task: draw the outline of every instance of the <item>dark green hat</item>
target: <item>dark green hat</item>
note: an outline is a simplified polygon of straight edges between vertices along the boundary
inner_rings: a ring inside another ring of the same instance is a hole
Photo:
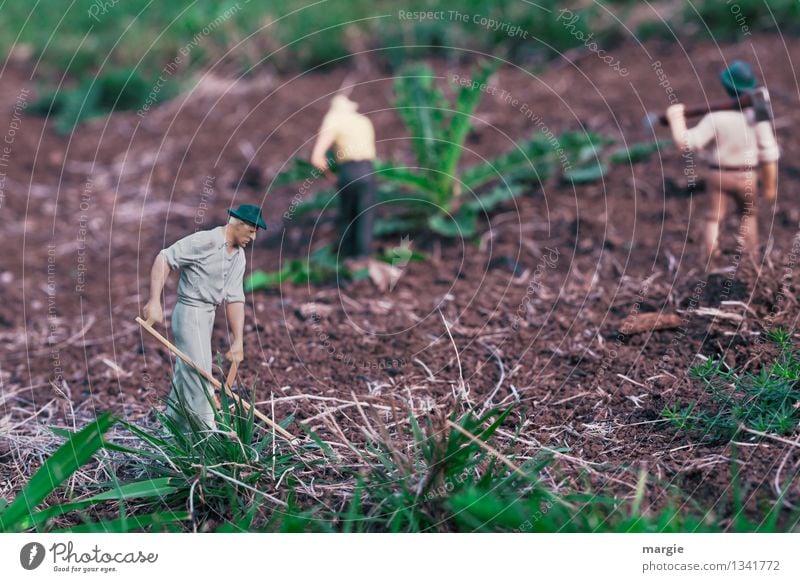
[[[246,204],[242,204],[236,209],[228,208],[228,214],[258,228],[265,229],[268,227],[262,218],[261,210],[258,206]]]
[[[751,91],[757,87],[757,80],[751,67],[746,62],[739,60],[735,60],[724,70],[720,74],[720,80],[730,95],[735,95]]]

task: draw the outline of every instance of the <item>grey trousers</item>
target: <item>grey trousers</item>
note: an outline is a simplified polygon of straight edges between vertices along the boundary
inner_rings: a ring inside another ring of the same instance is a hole
[[[213,387],[190,366],[178,357],[175,365],[172,388],[166,413],[177,422],[187,432],[190,427],[182,411],[194,416],[209,428],[216,428],[212,404],[209,399],[213,396]],[[184,353],[204,370],[211,374],[212,368],[211,338],[216,310],[197,307],[178,302],[172,314],[171,325],[176,347]]]
[[[376,190],[376,183],[372,160],[343,162],[338,168],[339,208],[338,226],[340,239],[338,252],[345,258],[355,258],[369,256],[371,252],[373,233],[374,209]]]

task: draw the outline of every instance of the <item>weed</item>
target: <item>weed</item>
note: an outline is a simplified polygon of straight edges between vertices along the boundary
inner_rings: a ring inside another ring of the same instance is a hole
[[[279,286],[284,282],[296,284],[310,284],[317,285],[330,282],[338,277],[347,280],[359,280],[368,276],[366,269],[359,269],[351,270],[344,262],[340,262],[329,246],[323,246],[313,252],[306,259],[290,259],[284,262],[282,268],[276,272],[265,272],[261,270],[257,270],[247,277],[244,283],[244,289],[247,293]]]
[[[703,409],[697,401],[684,407],[676,406],[665,409],[662,413],[664,417],[670,419],[677,428],[699,433],[712,440],[732,440],[740,431],[745,430],[786,435],[796,431],[800,422],[800,361],[790,333],[781,328],[767,334],[772,343],[778,348],[778,353],[772,361],[764,365],[755,373],[732,370],[720,360],[710,358],[690,369],[690,377],[702,382],[713,403],[709,410]]]
[[[655,532],[777,531],[795,526],[797,516],[786,515],[780,498],[757,515],[745,515],[735,462],[731,498],[733,520],[727,525],[672,488],[668,505],[656,512],[643,509],[648,476],[640,471],[635,497],[626,500],[600,495],[587,486],[583,492],[552,492],[539,477],[546,468],[552,477],[551,451],[523,456],[511,440],[498,449],[496,431],[510,420],[511,410],[494,409],[479,417],[473,414],[419,417],[409,414],[406,422],[396,424],[393,436],[379,418],[363,427],[371,437],[361,447],[347,446],[348,457],[341,456],[309,428],[307,442],[289,449],[256,426],[253,415],[222,395],[216,431],[191,423],[187,432],[164,415],[157,415],[165,428],[161,433],[126,422],[122,425],[139,440],[141,446],[122,446],[103,440],[114,419],[106,414],[73,435],[42,466],[10,504],[0,499],[0,531],[51,531],[55,519],[79,522],[57,531],[86,532],[171,531],[256,531],[429,532],[433,531],[528,532]],[[137,474],[132,480],[98,485],[103,491],[77,500],[37,510],[38,506],[101,449],[114,453],[119,464],[110,474]],[[298,480],[311,478],[324,496],[304,494]],[[111,505],[118,505],[119,517],[96,519]]]
[[[146,479],[124,484],[116,482],[104,485],[104,491],[81,500],[40,509],[36,509],[62,484],[91,459],[105,444],[102,438],[115,422],[109,414],[105,414],[78,432],[68,436],[67,440],[42,466],[31,478],[14,500],[9,504],[0,499],[0,532],[14,532],[47,529],[51,520],[71,512],[82,512],[113,501],[122,504],[122,518],[112,520],[88,521],[81,525],[63,531],[102,531],[125,532],[140,529],[156,529],[188,519],[188,515],[182,511],[156,511],[143,513],[135,517],[127,515],[124,510],[124,502],[135,501],[140,502],[172,494],[176,490],[168,479]]]

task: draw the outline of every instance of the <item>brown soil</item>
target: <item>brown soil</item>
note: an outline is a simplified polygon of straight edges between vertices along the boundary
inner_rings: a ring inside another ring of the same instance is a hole
[[[635,166],[616,166],[604,182],[574,188],[552,180],[483,220],[480,244],[412,235],[413,247],[430,255],[426,262],[411,262],[392,291],[380,293],[367,281],[310,287],[289,285],[247,297],[246,356],[239,375],[262,402],[273,398],[278,419],[291,414],[309,423],[327,435],[338,427],[353,441],[361,440],[359,411],[345,406],[351,400],[415,410],[453,409],[462,373],[468,405],[519,403],[514,420],[524,422],[523,439],[513,445],[521,457],[534,456],[540,444],[563,452],[559,464],[572,485],[588,470],[594,486],[608,485],[621,496],[631,496],[641,467],[650,473],[649,502],[663,504],[668,483],[681,487],[704,509],[724,514],[730,479],[732,447],[702,444],[697,436],[676,431],[659,417],[664,406],[705,398],[699,385],[687,379],[687,370],[704,356],[721,355],[729,365],[755,370],[766,355],[755,344],[770,313],[772,325],[794,326],[797,303],[793,291],[778,305],[779,276],[793,263],[792,244],[799,222],[796,156],[800,143],[790,130],[799,117],[791,62],[800,58],[800,40],[760,36],[753,45],[690,47],[691,60],[674,45],[623,46],[616,52],[631,74],[623,79],[592,54],[537,75],[507,66],[491,82],[531,107],[554,133],[582,127],[610,135],[622,144],[648,139],[641,121],[647,110],[663,110],[670,102],[650,63],[659,59],[677,96],[687,102],[723,97],[715,76],[723,59],[760,57],[773,98],[783,156],[779,201],[775,211],[760,203],[762,237],[775,239],[763,262],[755,265],[735,255],[736,217],[722,240],[727,252],[706,276],[699,252],[699,212],[705,202],[703,188],[688,192],[680,155],[671,150]],[[298,151],[306,157],[330,95],[349,73],[340,71],[231,83],[211,79],[193,92],[144,116],[125,112],[84,124],[70,139],[58,137],[43,120],[25,115],[13,144],[2,209],[6,252],[1,256],[0,379],[5,393],[18,392],[5,406],[12,418],[24,417],[54,401],[61,413],[48,421],[62,424],[71,407],[90,413],[109,409],[135,420],[146,416],[168,392],[172,359],[133,322],[147,298],[149,268],[157,251],[186,234],[222,223],[229,205],[261,202],[271,227],[248,253],[248,268],[276,269],[281,262],[335,240],[331,219],[283,218],[299,186],[266,189],[271,179]],[[402,124],[391,108],[392,81],[377,70],[362,74],[353,95],[378,128],[380,157],[410,159]],[[780,442],[743,442],[737,451],[745,493],[773,500],[773,480],[796,474],[800,453]],[[488,95],[478,111],[482,120],[468,142],[474,157],[494,155],[537,130],[520,110]],[[621,335],[622,322],[632,314],[661,311],[683,317],[681,327]],[[0,103],[8,120],[21,87],[33,88],[28,68],[3,70]],[[218,316],[214,349],[225,352],[224,314]],[[442,76],[467,73],[435,62]],[[697,308],[715,308],[735,317],[714,317]],[[800,489],[795,481],[788,498],[800,501]],[[399,245],[399,238],[379,241],[384,246]],[[174,303],[174,276],[166,306]],[[51,382],[63,375],[58,391]]]

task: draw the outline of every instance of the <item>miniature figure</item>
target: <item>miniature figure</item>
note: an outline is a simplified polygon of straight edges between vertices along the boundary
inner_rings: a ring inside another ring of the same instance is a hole
[[[217,305],[224,302],[232,339],[226,358],[237,366],[243,359],[244,306],[243,278],[245,270],[245,247],[256,238],[257,228],[266,229],[259,207],[251,205],[241,205],[236,209],[228,209],[229,220],[226,225],[195,233],[179,240],[158,254],[151,269],[150,299],[144,307],[144,316],[148,325],[165,322],[160,297],[171,270],[179,269],[181,273],[177,292],[178,299],[172,314],[171,326],[177,348],[210,374],[212,367],[211,339]],[[172,390],[169,396],[167,414],[185,430],[189,427],[188,414],[192,414],[204,427],[216,429],[211,401],[212,392],[206,381],[186,363],[179,359],[175,365]]]
[[[695,128],[687,129],[685,105],[678,103],[668,108],[666,114],[675,144],[685,152],[698,151],[713,141],[713,150],[705,157],[710,170],[707,176],[707,184],[710,190],[709,201],[705,211],[704,244],[706,256],[711,258],[719,255],[718,243],[720,223],[724,220],[728,199],[732,199],[737,205],[741,220],[740,232],[745,250],[753,254],[758,248],[757,210],[756,199],[758,181],[754,167],[760,166],[761,175],[760,184],[764,197],[769,201],[775,200],[777,193],[777,163],[779,152],[772,124],[772,116],[766,89],[757,87],[757,80],[750,66],[742,61],[735,61],[720,73],[720,79],[728,94],[736,100],[724,110],[709,111]]]
[[[339,253],[346,259],[355,259],[369,256],[372,244],[375,188],[375,178],[373,164],[376,154],[374,129],[370,120],[364,115],[357,112],[358,104],[343,95],[337,95],[332,100],[329,111],[324,118],[311,158],[312,164],[322,172],[330,172],[326,154],[332,146],[335,160],[339,195]]]

